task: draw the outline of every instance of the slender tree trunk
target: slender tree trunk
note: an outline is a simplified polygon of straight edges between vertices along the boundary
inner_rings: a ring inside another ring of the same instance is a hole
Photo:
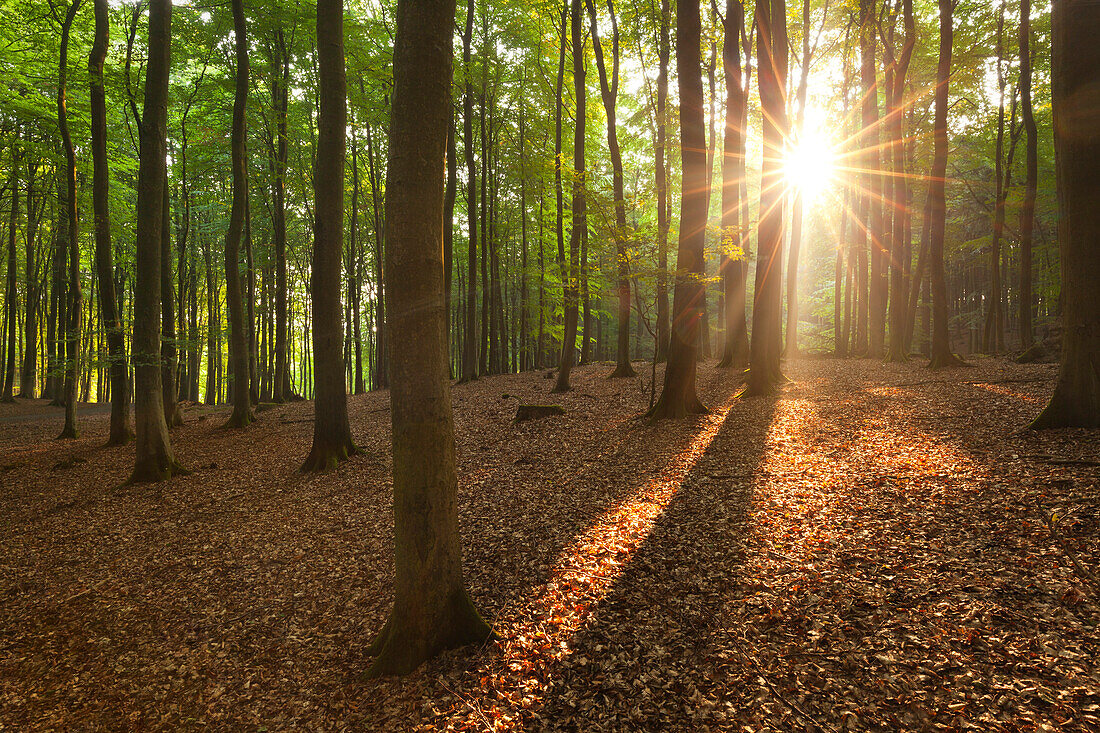
[[[164,480],[183,471],[173,456],[163,409],[160,360],[161,288],[161,217],[163,213],[163,189],[167,184],[165,177],[167,107],[171,30],[171,0],[149,0],[149,52],[147,64],[144,106],[140,131],[140,153],[135,243],[137,256],[134,304],[134,332],[136,457],[131,482],[152,482]]]
[[[19,173],[21,153],[18,148],[19,144],[19,134],[17,126],[12,145],[11,180],[9,185],[11,200],[8,234],[8,243],[5,299],[5,321],[3,334],[6,339],[3,363],[4,369],[2,402],[14,403],[14,386],[16,369],[18,293],[16,272],[17,266],[17,227],[20,213]]]
[[[235,80],[235,96],[231,137],[232,193],[231,215],[225,241],[226,294],[230,329],[229,356],[233,411],[225,427],[242,428],[252,422],[249,380],[249,355],[240,272],[240,247],[245,220],[245,211],[248,204],[246,155],[246,110],[249,80],[248,42],[243,0],[232,0],[236,63]],[[318,292],[313,290],[314,302],[318,297]],[[342,186],[339,196],[342,203]]]
[[[999,353],[1004,349],[1003,326],[1003,310],[1000,267],[1002,242],[1004,229],[1007,188],[1004,169],[1005,131],[1005,94],[1007,83],[1004,70],[1004,16],[1007,10],[1007,0],[1002,0],[997,32],[997,73],[999,94],[997,131],[995,147],[995,188],[994,217],[990,248],[990,303],[984,327],[982,351],[986,353]]]
[[[740,51],[740,39],[744,30],[745,10],[741,0],[726,0],[726,10],[724,18],[723,67],[726,84],[725,131],[721,169],[722,173],[722,228],[720,262],[720,274],[722,279],[725,331],[720,367],[743,367],[748,363],[749,345],[746,317],[745,271],[748,265],[747,256],[748,238],[745,234],[740,195],[740,187],[745,174],[743,117],[746,103]]]
[[[326,470],[358,452],[350,434],[343,367],[340,280],[343,239],[343,219],[346,117],[346,83],[344,62],[343,0],[319,0],[317,8],[317,39],[320,76],[320,113],[318,151],[314,181],[316,224],[311,287],[313,311],[313,343],[315,380],[315,411],[313,447],[303,466],[304,471]]]
[[[176,378],[178,355],[174,310],[175,298],[174,285],[171,266],[172,261],[170,207],[167,170],[166,166],[162,200],[161,237],[161,280],[162,344],[161,349],[162,393],[166,423],[169,428],[184,424],[177,400]]]
[[[471,80],[472,38],[475,7],[474,0],[467,0],[466,21],[463,37],[463,60],[464,80],[463,113],[464,155],[467,172],[466,203],[468,223],[468,265],[462,381],[467,382],[478,378],[478,364],[476,307],[477,295],[476,281],[477,269],[477,189],[473,129],[473,92]]]
[[[39,301],[39,280],[36,262],[35,243],[36,232],[44,205],[38,205],[36,214],[35,195],[35,186],[37,162],[33,156],[28,156],[27,171],[27,196],[28,222],[25,240],[25,286],[24,355],[20,381],[20,396],[26,399],[34,399],[37,391],[39,323],[38,313]]]
[[[109,0],[95,0],[95,39],[89,61],[89,71],[91,75],[91,126],[93,165],[93,203],[95,222],[96,254],[96,267],[99,285],[99,299],[107,340],[110,377],[111,413],[108,445],[120,445],[128,442],[133,435],[130,425],[129,407],[128,370],[124,335],[119,318],[114,279],[114,270],[109,205],[109,171],[108,166],[106,100],[103,79],[103,70],[109,42]]]
[[[1031,0],[1021,0],[1020,7],[1019,45],[1021,111],[1026,137],[1026,171],[1025,190],[1020,219],[1020,252],[1019,325],[1022,347],[1026,350],[1034,344],[1033,313],[1033,238],[1038,179],[1038,134],[1033,112],[1032,90],[1031,29],[1030,22]],[[1062,0],[1070,4],[1076,4],[1069,0]]]
[[[886,269],[887,253],[884,234],[882,204],[882,179],[880,171],[880,139],[877,67],[876,55],[878,32],[876,22],[878,5],[872,0],[860,0],[861,36],[862,124],[862,150],[864,210],[869,242],[870,278],[867,291],[868,296],[869,332],[868,357],[877,358],[884,357],[884,336],[886,305]]]
[[[451,314],[454,261],[454,214],[457,195],[458,176],[457,163],[456,125],[454,113],[452,109],[448,131],[447,154],[446,160],[447,176],[444,198],[443,242],[444,274],[444,293],[446,302],[448,347],[446,352],[450,353],[451,333]],[[449,376],[454,377],[454,369],[449,367]],[[521,145],[523,137],[521,132]]]
[[[81,363],[82,297],[80,277],[80,262],[76,190],[76,157],[68,122],[67,98],[68,50],[71,26],[82,0],[72,0],[62,25],[57,106],[58,122],[65,159],[64,173],[66,196],[60,213],[68,219],[67,242],[69,263],[68,302],[68,318],[66,331],[67,355],[64,389],[65,401],[65,425],[58,439],[74,439],[78,437],[77,418],[77,392]]]
[[[780,324],[782,300],[782,256],[784,205],[782,187],[782,154],[787,116],[784,97],[787,69],[787,38],[785,0],[761,0],[757,6],[759,88],[763,113],[763,163],[761,177],[758,234],[759,255],[758,259],[749,370],[746,381],[745,396],[768,394],[784,380],[780,367]]]
[[[908,361],[908,345],[905,338],[906,330],[907,283],[911,261],[908,226],[909,215],[908,206],[909,193],[905,161],[905,117],[908,106],[904,98],[905,85],[916,41],[916,34],[912,0],[903,0],[902,6],[905,37],[902,48],[892,67],[892,83],[887,124],[893,171],[891,210],[893,217],[893,227],[890,268],[890,337],[887,359],[895,362]]]
[[[572,46],[574,91],[576,103],[574,139],[574,179],[572,195],[572,228],[570,238],[570,259],[568,276],[564,283],[564,336],[554,392],[564,392],[570,389],[570,372],[573,365],[578,323],[578,285],[580,248],[583,231],[587,225],[585,184],[585,150],[586,92],[584,58],[584,41],[581,22],[581,0],[573,0],[570,11],[570,33]]]
[[[614,378],[634,377],[635,373],[630,363],[629,342],[631,295],[628,247],[629,235],[626,214],[622,157],[618,139],[616,110],[619,75],[619,37],[617,21],[612,0],[608,0],[607,4],[612,30],[612,67],[610,80],[607,71],[602,44],[599,37],[596,13],[591,0],[585,0],[590,18],[590,26],[607,126],[607,138],[612,167],[612,184],[614,200],[617,271],[618,325],[619,331],[616,368],[610,376]]]
[[[670,229],[670,209],[666,142],[667,126],[668,70],[670,56],[670,17],[669,0],[661,0],[659,37],[658,41],[659,67],[657,82],[657,96],[655,157],[658,231],[657,308],[656,361],[666,361],[670,346],[669,322],[668,273],[668,237]]]
[[[929,244],[933,317],[930,368],[941,368],[958,365],[961,361],[952,353],[949,330],[947,294],[944,265],[944,249],[946,222],[945,185],[949,142],[948,137],[948,111],[949,85],[952,61],[953,25],[953,0],[939,0],[940,22],[940,45],[935,96],[934,155],[928,194],[931,202]]]
[[[283,30],[276,30],[276,47],[278,51],[278,74],[272,84],[273,105],[276,118],[276,138],[273,183],[273,236],[276,265],[275,304],[276,317],[275,332],[275,372],[273,380],[273,401],[279,403],[296,398],[291,384],[288,354],[288,286],[286,248],[287,241],[286,224],[286,176],[288,161],[288,125],[289,67],[290,61]]]
[[[699,0],[677,0],[677,24],[676,55],[680,104],[682,176],[681,217],[669,352],[661,396],[648,413],[653,418],[676,418],[708,412],[696,394],[696,370],[700,345],[699,330],[702,316],[705,230],[707,214],[707,180],[701,55],[700,51],[701,27]]]

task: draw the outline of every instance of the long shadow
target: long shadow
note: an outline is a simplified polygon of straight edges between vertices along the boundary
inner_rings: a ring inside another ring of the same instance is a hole
[[[708,446],[695,463],[595,611],[546,674],[546,687],[536,718],[555,730],[698,730],[728,703],[720,692],[729,686],[722,669],[726,661],[711,641],[731,595],[751,594],[758,590],[747,583],[743,566],[752,531],[750,514],[758,482],[768,480],[761,472],[770,427],[777,408],[778,398],[755,398],[735,402]]]

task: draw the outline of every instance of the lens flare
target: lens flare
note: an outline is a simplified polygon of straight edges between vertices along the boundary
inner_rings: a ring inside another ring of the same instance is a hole
[[[800,192],[807,204],[816,201],[831,185],[836,175],[836,156],[829,142],[820,132],[808,129],[786,154],[784,165],[784,176],[789,187]]]

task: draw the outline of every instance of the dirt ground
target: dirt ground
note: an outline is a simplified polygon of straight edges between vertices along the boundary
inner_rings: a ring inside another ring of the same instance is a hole
[[[1093,431],[1022,432],[1052,391],[1055,367],[981,359],[972,367],[933,374],[919,364],[885,365],[868,361],[801,360],[786,365],[793,382],[774,398],[737,399],[738,374],[703,365],[699,391],[713,412],[704,418],[648,424],[636,418],[649,403],[650,367],[634,379],[610,381],[607,364],[578,368],[572,393],[558,397],[542,372],[487,378],[455,388],[462,530],[469,591],[500,640],[443,655],[406,678],[363,683],[364,649],[389,612],[392,582],[388,392],[348,398],[353,432],[364,452],[328,475],[297,472],[310,444],[312,403],[268,409],[246,430],[224,430],[227,409],[187,405],[184,426],[171,431],[177,456],[193,473],[156,486],[122,486],[133,463],[132,447],[104,448],[108,415],[100,408],[82,413],[80,441],[57,442],[64,416],[42,402],[0,408],[0,730],[711,730],[1100,730],[1100,588],[1082,575],[1100,569],[1100,433]],[[564,404],[566,415],[514,425],[518,402]]]

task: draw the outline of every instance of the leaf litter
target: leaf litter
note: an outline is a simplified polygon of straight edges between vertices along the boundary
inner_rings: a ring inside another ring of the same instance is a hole
[[[393,575],[388,393],[349,397],[353,431],[364,453],[324,476],[296,472],[310,441],[312,405],[302,402],[265,410],[247,431],[221,430],[227,410],[187,404],[185,425],[171,433],[178,456],[195,473],[155,486],[125,487],[133,448],[103,448],[108,416],[93,411],[82,419],[85,438],[56,443],[59,414],[37,403],[0,407],[0,730],[168,729],[259,730],[1100,730],[1100,672],[1094,662],[1099,645],[1100,595],[1089,578],[1100,558],[1099,434],[1092,430],[1022,431],[1053,389],[1054,368],[981,358],[973,368],[930,373],[916,364],[884,365],[869,361],[800,360],[787,365],[793,382],[773,398],[737,399],[738,374],[701,365],[698,386],[711,415],[651,425],[637,418],[649,402],[649,376],[608,381],[606,364],[578,368],[572,393],[555,396],[540,372],[487,378],[453,389],[459,459],[461,526],[470,593],[500,638],[483,646],[446,653],[406,678],[364,683],[365,649],[389,612]],[[567,414],[515,425],[516,403],[562,403]]]

